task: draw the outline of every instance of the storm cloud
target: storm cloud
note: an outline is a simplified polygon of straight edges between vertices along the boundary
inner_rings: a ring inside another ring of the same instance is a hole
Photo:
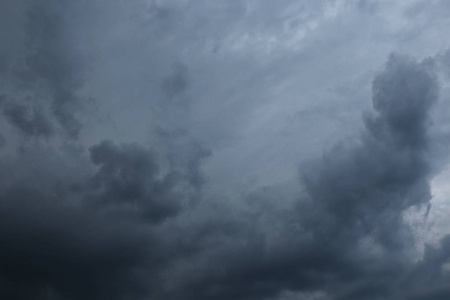
[[[323,159],[316,159],[300,168],[303,190],[287,208],[270,202],[287,200],[276,187],[252,193],[246,201],[250,206],[242,208],[237,212],[231,207],[227,208],[231,217],[215,217],[223,220],[219,227],[208,220],[200,227],[210,227],[210,232],[194,243],[205,243],[209,246],[187,261],[187,270],[176,270],[187,277],[195,269],[196,276],[191,276],[186,283],[181,280],[182,291],[179,295],[179,299],[258,299],[276,296],[281,291],[310,291],[318,290],[329,293],[331,299],[382,299],[398,294],[395,282],[414,264],[408,251],[413,241],[410,230],[403,220],[402,214],[412,207],[427,207],[431,198],[428,181],[430,177],[430,165],[427,158],[429,138],[427,133],[429,124],[429,110],[437,100],[438,88],[434,73],[423,64],[417,63],[406,57],[394,55],[388,60],[385,70],[375,77],[373,84],[373,99],[374,113],[365,117],[365,128],[359,137],[346,144],[339,144],[324,154]],[[199,229],[189,228],[191,235]],[[217,214],[214,209],[207,214]]]
[[[5,94],[11,98],[14,104],[10,104],[4,109],[4,113],[13,125],[28,135],[51,135],[50,126],[40,111],[48,110],[69,137],[76,138],[80,132],[81,125],[74,115],[75,111],[80,109],[80,102],[75,90],[80,86],[81,81],[76,76],[76,64],[69,53],[65,48],[69,47],[63,31],[64,25],[61,17],[57,10],[61,8],[49,1],[44,1],[40,4],[32,4],[27,1],[6,1],[3,5],[3,14],[19,14],[11,25],[11,32],[7,32],[6,38],[10,38],[17,44],[16,48],[7,48],[3,56],[6,65],[3,76],[5,89],[14,95]],[[26,110],[33,111],[33,116],[26,118]]]
[[[450,295],[450,236],[444,219],[448,216],[446,187],[435,180],[446,175],[448,135],[448,45],[436,39],[445,34],[445,1],[384,4],[376,1],[283,1],[281,6],[271,2],[171,1],[108,2],[90,1],[43,1],[38,4],[26,0],[1,2],[0,35],[7,43],[0,45],[0,196],[0,295],[9,299],[119,299],[281,300],[304,299],[447,299]]]

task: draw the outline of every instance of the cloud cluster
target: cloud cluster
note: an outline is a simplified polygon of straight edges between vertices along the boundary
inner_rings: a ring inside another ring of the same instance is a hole
[[[167,278],[180,283],[181,291],[176,299],[262,299],[274,297],[281,291],[321,291],[327,293],[331,299],[385,299],[405,296],[396,284],[414,264],[410,251],[413,237],[409,227],[403,222],[403,213],[412,207],[426,207],[431,197],[429,184],[430,172],[428,145],[429,112],[438,95],[437,81],[432,71],[424,64],[417,63],[406,57],[392,55],[383,71],[373,81],[373,104],[375,112],[365,117],[365,128],[360,137],[349,143],[338,145],[324,155],[323,159],[317,159],[301,167],[301,180],[303,187],[296,200],[286,207],[278,202],[287,202],[286,196],[275,188],[254,193],[248,196],[247,207],[231,207],[218,209],[228,211],[217,216],[220,225],[213,225],[208,218],[202,226],[210,228],[209,233],[202,236],[201,240],[194,239],[193,243],[209,245],[175,267]],[[186,234],[195,235],[199,228],[188,227]],[[206,215],[217,215],[216,209],[211,209]],[[169,295],[180,288],[170,286]]]
[[[407,56],[392,54],[372,82],[372,108],[357,125],[358,134],[305,161],[286,159],[300,171],[294,183],[286,182],[221,194],[230,185],[212,182],[202,166],[215,155],[197,135],[191,118],[209,104],[193,98],[197,88],[192,76],[203,71],[179,60],[157,80],[150,102],[154,109],[154,128],[149,129],[150,142],[129,142],[101,137],[95,143],[87,143],[82,132],[91,130],[77,116],[83,113],[81,73],[69,45],[64,2],[46,1],[39,5],[25,1],[5,1],[0,7],[18,17],[11,24],[20,34],[10,48],[0,46],[0,77],[5,83],[0,92],[0,110],[3,116],[0,143],[0,293],[12,299],[34,300],[119,299],[281,300],[300,299],[445,299],[450,296],[450,236],[443,237],[438,248],[426,246],[423,257],[418,261],[413,229],[405,219],[405,214],[412,210],[429,212],[432,195],[429,182],[435,174],[432,148],[436,137],[431,134],[431,117],[439,96],[439,82],[433,58],[417,61]],[[152,2],[147,11],[151,20],[141,20],[165,43],[162,32],[171,32],[170,20],[177,11]],[[345,5],[325,1],[318,6],[329,9],[325,18],[333,18]],[[357,1],[360,10],[375,10],[377,5],[369,1]],[[252,11],[251,3],[229,9]],[[226,45],[218,45],[214,53],[223,52]],[[236,119],[222,121],[233,128]],[[13,34],[0,30],[0,34],[12,39]],[[174,28],[181,24],[172,19]],[[235,172],[245,172],[245,165]],[[144,93],[146,86],[135,94]]]

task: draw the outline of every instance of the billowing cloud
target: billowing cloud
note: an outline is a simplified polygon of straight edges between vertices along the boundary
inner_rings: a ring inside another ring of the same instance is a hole
[[[443,115],[448,106],[448,44],[435,41],[447,23],[439,8],[448,6],[445,2],[393,1],[392,7],[376,1],[285,1],[281,3],[242,1],[233,2],[209,1],[66,2],[44,1],[39,4],[26,0],[1,2],[0,25],[0,36],[9,43],[0,45],[0,110],[0,236],[0,293],[12,299],[161,299],[240,300],[343,299],[447,299],[450,294],[450,240],[448,232],[440,232],[435,245],[423,245],[436,214],[430,183],[447,162],[448,156],[441,154],[449,126]]]
[[[301,168],[303,192],[298,195],[298,200],[285,207],[272,201],[287,201],[278,190],[266,190],[250,195],[251,207],[242,207],[236,212],[232,206],[225,215],[213,209],[207,215],[220,214],[215,218],[223,220],[217,226],[208,218],[200,228],[209,227],[211,231],[193,243],[209,245],[196,254],[178,267],[167,277],[169,281],[178,275],[182,289],[177,299],[263,299],[275,296],[282,291],[312,291],[317,290],[329,293],[331,299],[379,299],[395,295],[397,287],[395,283],[414,264],[408,250],[413,241],[410,230],[401,217],[410,207],[426,207],[431,198],[428,182],[431,174],[427,155],[428,143],[429,112],[438,95],[437,83],[432,71],[424,64],[419,64],[406,57],[392,55],[383,71],[373,81],[373,104],[375,112],[365,118],[366,127],[360,137],[347,144],[338,145],[324,155],[323,159],[312,161]],[[187,230],[190,234],[199,230],[194,227]],[[170,285],[169,294],[178,289]],[[254,207],[255,201],[263,204]],[[188,276],[195,270],[196,276]]]
[[[153,158],[153,154],[137,144],[117,146],[110,141],[104,141],[98,145],[92,146],[89,150],[92,162],[100,168],[92,177],[90,183],[92,190],[87,198],[88,203],[94,202],[102,208],[109,206],[118,213],[136,213],[151,222],[157,222],[178,213],[181,208],[190,204],[199,196],[201,185],[201,175],[198,169],[199,160],[203,158],[202,154],[189,160],[183,168],[170,168],[166,174],[161,175],[158,165]]]

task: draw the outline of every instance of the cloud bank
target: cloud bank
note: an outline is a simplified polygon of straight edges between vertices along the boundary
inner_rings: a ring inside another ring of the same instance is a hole
[[[448,73],[448,45],[431,44],[433,55],[425,54],[420,42],[433,38],[435,23],[447,21],[438,14],[444,2],[429,4],[418,0],[409,5],[394,0],[392,15],[383,2],[367,1],[284,1],[279,8],[268,2],[239,1],[229,5],[221,2],[138,1],[134,3],[110,2],[5,1],[0,6],[7,28],[0,29],[0,34],[8,44],[0,46],[0,115],[0,268],[0,294],[12,299],[217,299],[268,300],[319,299],[447,299],[450,295],[450,236],[443,231],[433,245],[417,236],[433,215],[432,179],[444,168],[447,125],[445,121]],[[334,26],[346,33],[358,22],[367,22],[369,34],[379,42],[378,52],[350,63],[348,53],[364,53],[374,42],[358,32],[343,40],[334,37]],[[397,24],[414,18],[421,20],[416,26]],[[370,27],[383,18],[385,28]],[[404,44],[417,52],[400,51]]]

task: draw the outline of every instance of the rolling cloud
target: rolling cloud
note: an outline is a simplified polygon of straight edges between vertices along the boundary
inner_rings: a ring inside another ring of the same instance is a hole
[[[0,46],[0,166],[0,294],[9,299],[201,299],[283,300],[302,299],[447,299],[450,295],[450,236],[444,230],[432,241],[421,235],[445,209],[445,203],[435,202],[432,182],[445,168],[448,158],[440,147],[446,146],[448,81],[448,44],[430,43],[427,49],[422,44],[443,33],[435,29],[446,22],[439,9],[448,5],[442,1],[430,4],[418,0],[409,5],[394,0],[391,9],[376,1],[286,1],[275,8],[271,2],[236,1],[232,4],[215,1],[138,1],[134,3],[44,1],[38,5],[26,0],[0,3],[1,20],[0,36],[9,43]],[[370,39],[352,27],[366,25]],[[415,26],[413,19],[427,20]]]

